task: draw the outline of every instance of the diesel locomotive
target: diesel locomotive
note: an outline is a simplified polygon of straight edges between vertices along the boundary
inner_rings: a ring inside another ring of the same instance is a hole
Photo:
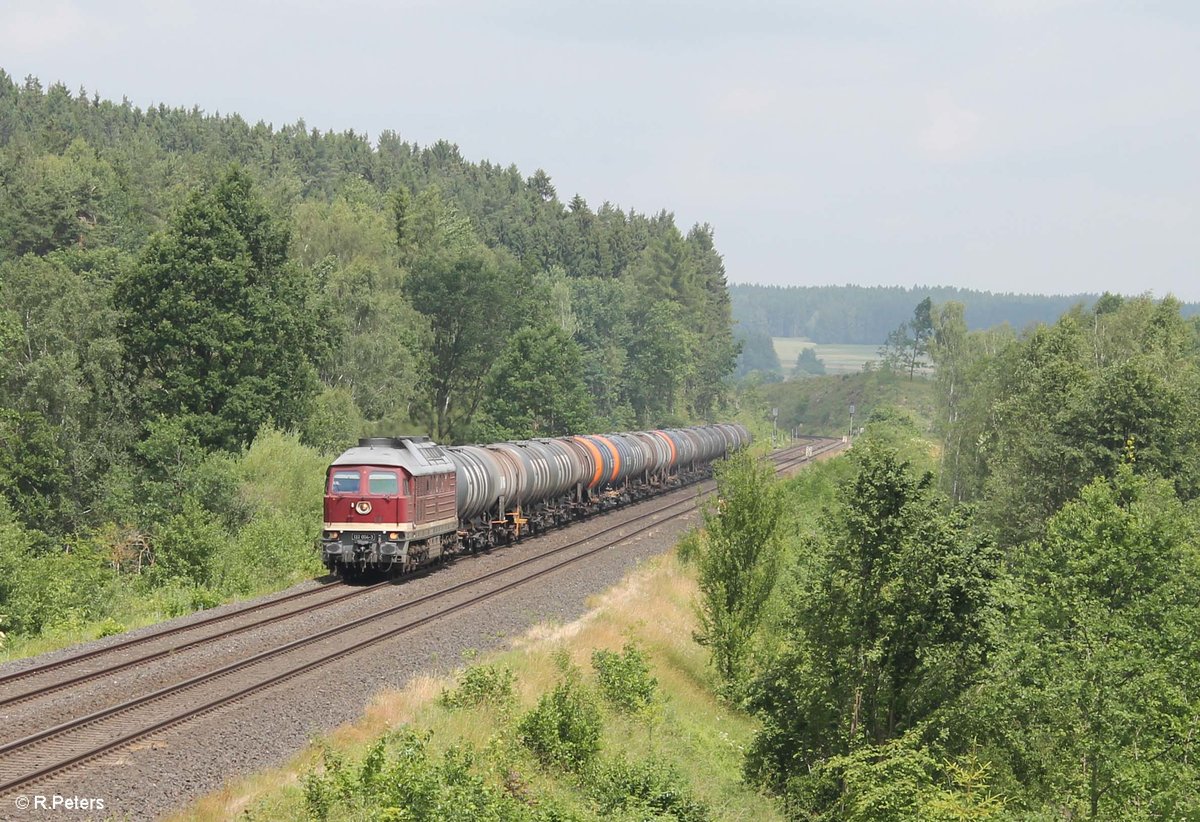
[[[463,550],[480,550],[507,543],[580,518],[687,484],[710,474],[712,462],[750,443],[749,431],[741,424],[718,424],[686,428],[514,441],[487,445],[441,446],[420,436],[364,438],[333,461],[327,471],[321,549],[324,566],[345,578],[408,571]]]

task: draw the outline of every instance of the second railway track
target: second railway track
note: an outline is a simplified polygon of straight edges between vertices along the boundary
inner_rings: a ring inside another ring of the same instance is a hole
[[[712,488],[712,481],[693,486],[694,494],[655,507],[634,518],[452,586],[373,612],[89,713],[0,745],[0,795],[34,784],[168,728],[239,701],[308,672],[529,583],[696,509],[699,496]],[[777,472],[783,472],[840,446],[837,440],[818,440],[776,453]],[[341,593],[305,607],[310,611],[373,590],[374,586]],[[288,612],[263,617],[252,623],[226,629],[226,633],[242,633],[260,624],[277,622],[290,616]],[[292,595],[261,604],[265,608],[301,597]],[[67,681],[51,685],[52,690],[64,690],[76,683]],[[170,650],[142,653],[156,659],[169,654]],[[35,690],[9,700],[37,698],[39,692]],[[101,675],[94,673],[74,676],[81,682]],[[17,679],[21,673],[0,679],[0,685]],[[121,669],[137,664],[138,659],[122,661]],[[190,644],[212,641],[212,637],[193,639]],[[261,609],[257,607],[238,611],[234,615]]]

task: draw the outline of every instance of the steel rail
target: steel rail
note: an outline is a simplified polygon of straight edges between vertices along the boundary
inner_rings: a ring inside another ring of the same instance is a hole
[[[51,682],[37,688],[0,698],[0,708],[42,697],[91,680],[214,642],[254,629],[263,627],[317,611],[345,601],[359,597],[390,584],[387,580],[369,586],[351,589],[332,598],[242,624],[142,655],[64,679]],[[32,668],[7,681],[28,679],[35,675],[52,673],[63,666],[48,665],[41,668]],[[142,643],[131,643],[124,645],[115,645],[109,649],[115,654]],[[100,654],[92,654],[68,661],[78,662],[93,658]],[[153,638],[161,639],[171,636],[173,632],[163,632]],[[242,615],[263,609],[247,608],[236,615]],[[208,626],[221,620],[213,620],[202,624]],[[321,592],[329,588],[313,589]],[[184,630],[192,626],[179,626]],[[288,600],[282,599],[269,604]],[[6,681],[0,681],[1,687]]]
[[[165,638],[199,629],[241,617],[251,613],[343,586],[343,582],[337,580],[316,588],[309,589],[261,602],[248,604],[244,607],[221,614],[208,617],[189,624],[169,627],[99,648],[74,654],[46,663],[0,676],[0,686],[36,675],[48,673],[61,668]]]
[[[103,656],[118,654],[131,648],[209,627],[283,604],[327,591],[331,588],[346,585],[343,581],[337,580],[325,585],[255,603],[183,625],[168,627],[98,648],[73,654],[47,663],[0,675],[0,687],[22,680],[41,675]],[[32,691],[8,697],[0,697],[0,707],[22,701],[109,673],[116,672],[137,663],[151,661],[174,652],[198,646],[242,631],[248,628],[273,623],[289,617],[302,615],[318,608],[356,596],[367,590],[373,590],[386,582],[366,588],[356,588],[353,592],[314,606],[309,606],[249,624],[246,628],[233,629],[172,647],[160,653],[148,654],[133,661],[102,669]],[[699,480],[656,494],[660,496],[706,481]],[[628,506],[624,505],[596,512],[597,517]]]
[[[339,649],[189,709],[112,739],[98,746],[0,783],[0,795],[66,770],[144,737],[210,712],[378,643],[397,636],[526,584],[693,511],[699,507],[699,494],[661,506],[638,517],[543,553],[440,590],[285,644],[125,702],[61,724],[0,746],[0,764],[5,756],[154,702],[227,676],[249,666],[440,598],[561,553],[602,536],[686,504],[688,508],[655,520],[589,549],[463,601]],[[779,463],[776,473],[808,461],[841,445],[840,441],[820,441],[811,454]],[[775,455],[776,459],[799,449],[786,449]]]

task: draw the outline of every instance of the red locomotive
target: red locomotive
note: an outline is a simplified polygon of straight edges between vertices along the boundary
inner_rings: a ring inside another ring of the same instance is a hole
[[[478,446],[441,447],[426,437],[366,438],[339,456],[327,471],[321,558],[328,569],[348,578],[362,574],[410,570],[463,548],[474,550],[512,541],[556,525],[693,481],[708,474],[712,462],[749,443],[749,431],[734,423],[689,428],[520,441]]]

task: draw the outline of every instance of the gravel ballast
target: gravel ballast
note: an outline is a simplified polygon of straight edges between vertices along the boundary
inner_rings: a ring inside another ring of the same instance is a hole
[[[314,738],[358,718],[379,690],[402,687],[416,675],[441,675],[461,665],[465,652],[498,649],[540,622],[570,622],[586,613],[588,598],[615,585],[643,560],[667,552],[700,518],[693,510],[527,584],[300,676],[232,705],[141,740],[25,791],[25,795],[103,800],[103,810],[19,812],[12,796],[0,798],[0,818],[154,818],[170,812],[235,778],[282,764]],[[189,652],[188,670],[212,667],[277,640],[310,634],[366,612],[433,593],[603,530],[672,501],[697,498],[702,486],[692,486],[643,504],[622,509],[522,543],[473,556],[339,605],[270,626],[270,632],[251,631]],[[113,699],[137,683],[166,681],[173,675],[170,664],[156,661],[139,670],[96,679],[93,690],[73,697],[89,704]],[[124,637],[110,637],[86,645],[0,666],[0,673],[21,669],[85,649],[117,643]],[[64,715],[86,712],[53,703],[43,706],[41,727],[60,709]],[[172,624],[186,623],[247,605],[240,603],[174,620]],[[262,599],[269,600],[322,583],[314,580]],[[20,724],[33,720],[40,711],[30,711]],[[160,624],[124,636],[160,630]],[[583,553],[587,545],[566,554]]]
[[[665,523],[535,581],[292,680],[246,700],[160,733],[27,790],[26,794],[104,800],[104,811],[18,811],[11,796],[0,799],[0,818],[155,818],[221,786],[228,779],[280,764],[315,737],[357,718],[380,689],[401,687],[416,674],[442,674],[460,665],[465,651],[495,649],[539,622],[573,620],[587,611],[587,598],[616,584],[642,560],[666,552],[699,517],[694,512]],[[602,516],[521,544],[462,559],[435,572],[406,580],[402,585],[362,599],[389,604],[434,592],[608,527],[644,509],[638,506]],[[335,607],[289,621],[288,635],[321,629],[346,616]],[[146,665],[147,670],[98,680],[94,688],[110,695],[142,677],[159,679],[162,665]],[[210,646],[195,650],[192,665],[216,664],[243,649]],[[12,670],[76,652],[79,647],[3,667]],[[661,499],[696,498],[696,486]],[[243,635],[228,642],[261,645],[262,639]],[[178,623],[205,618],[213,611],[178,619]],[[110,637],[82,647],[111,644],[120,638]],[[46,718],[58,710],[48,707]],[[277,624],[271,633],[285,630]]]

